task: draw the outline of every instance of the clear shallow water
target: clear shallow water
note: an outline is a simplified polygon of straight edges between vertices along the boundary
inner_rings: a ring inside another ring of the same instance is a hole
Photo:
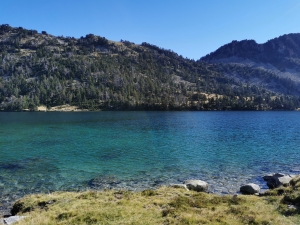
[[[300,172],[300,112],[87,112],[77,113],[0,113],[0,206],[28,193],[62,190],[81,190],[89,188],[125,188],[135,190],[158,187],[165,184],[181,182],[186,179],[193,178],[205,180],[210,184],[210,191],[220,193],[235,193],[241,184],[249,181],[258,183],[263,187],[262,175],[272,172],[279,172],[295,174]]]

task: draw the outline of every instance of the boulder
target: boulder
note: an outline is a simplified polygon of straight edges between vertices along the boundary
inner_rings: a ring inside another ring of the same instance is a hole
[[[208,190],[208,183],[204,181],[200,180],[187,180],[185,181],[184,182],[184,183],[189,190],[191,190],[199,192],[207,192]]]
[[[249,183],[240,187],[240,192],[244,193],[245,194],[256,194],[260,192],[260,187],[257,185],[253,183]]]
[[[279,173],[276,173],[274,174],[263,176],[263,178],[266,182],[267,180],[267,186],[272,189],[272,188],[276,188],[281,186],[285,186],[289,184],[289,183],[292,179],[295,176],[293,175],[287,175]]]
[[[266,181],[273,179],[275,177],[282,177],[286,175],[281,173],[276,173],[274,174],[269,174],[262,177],[262,178]]]
[[[22,216],[12,216],[10,217],[4,218],[4,224],[10,225],[15,223],[18,222],[18,221],[23,219],[24,218],[26,217]]]

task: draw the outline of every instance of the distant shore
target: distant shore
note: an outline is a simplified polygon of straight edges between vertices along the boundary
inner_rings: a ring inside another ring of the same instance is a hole
[[[53,112],[74,112],[79,111],[77,112],[84,111],[90,111],[87,109],[81,109],[80,107],[76,106],[72,106],[68,104],[64,104],[66,105],[61,105],[48,108],[45,106],[41,106],[37,107],[37,111],[42,112],[48,112],[46,111]]]
[[[300,108],[299,108],[292,110],[275,110],[271,109],[267,110],[240,110],[228,109],[224,110],[220,109],[204,109],[200,110],[188,109],[169,109],[165,110],[145,109],[126,109],[128,110],[120,109],[97,109],[99,110],[85,109],[78,107],[80,106],[75,106],[67,104],[63,105],[61,105],[50,107],[49,107],[42,105],[38,106],[35,110],[25,109],[23,109],[19,111],[12,111],[0,110],[0,112],[89,112],[110,111],[199,111],[197,112],[206,111],[204,112],[211,111],[300,111]]]
[[[292,109],[230,109],[232,108],[224,109],[200,109],[198,110],[194,108],[168,108],[164,109],[154,108],[129,108],[125,109],[121,108],[109,108],[93,109],[81,108],[80,106],[67,104],[62,104],[64,105],[60,105],[49,107],[48,105],[48,107],[44,105],[40,105],[32,109],[27,108],[18,110],[6,110],[0,109],[0,112],[89,112],[110,111],[199,111],[197,112],[204,111],[300,111],[300,108]]]

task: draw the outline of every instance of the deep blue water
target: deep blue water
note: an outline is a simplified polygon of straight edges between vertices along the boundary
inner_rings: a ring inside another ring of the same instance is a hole
[[[37,192],[46,192],[60,190],[81,190],[89,188],[124,188],[136,190],[157,187],[161,185],[182,181],[189,178],[195,178],[207,181],[210,185],[210,191],[220,193],[230,193],[238,191],[240,184],[251,181],[258,183],[263,187],[261,176],[271,172],[280,172],[293,174],[300,173],[300,112],[94,112],[58,113],[0,113],[0,204],[28,193]]]

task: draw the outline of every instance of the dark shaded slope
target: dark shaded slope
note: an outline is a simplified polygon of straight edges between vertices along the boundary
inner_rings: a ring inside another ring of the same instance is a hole
[[[268,63],[272,65],[276,68],[281,71],[285,71],[287,69],[293,69],[300,72],[300,34],[287,34],[271,40],[263,44],[258,44],[253,40],[234,41],[221,47],[214,52],[207,55],[201,58],[201,60],[209,62],[226,62],[226,59],[233,57],[244,59],[248,59],[254,62],[259,63]],[[228,59],[227,62],[231,62]]]

